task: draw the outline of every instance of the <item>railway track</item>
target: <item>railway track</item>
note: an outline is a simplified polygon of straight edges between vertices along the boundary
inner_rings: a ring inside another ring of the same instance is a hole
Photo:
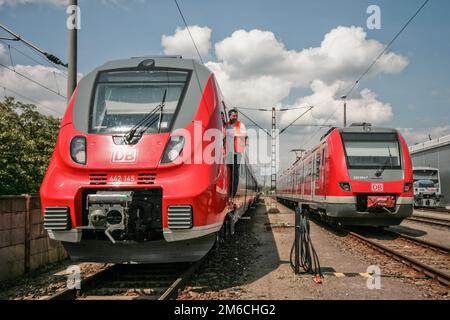
[[[450,228],[450,220],[446,219],[441,219],[433,217],[417,216],[413,216],[408,218],[405,220],[410,221],[424,223],[431,225]]]
[[[378,235],[370,234],[371,239],[366,235],[362,235],[361,232],[357,232],[343,229],[352,237],[357,239],[365,244],[382,253],[402,263],[407,265],[425,275],[440,282],[446,286],[450,286],[450,252],[448,248],[430,242],[399,234],[395,232],[383,230]],[[384,240],[373,239],[384,236],[394,236],[388,240]]]
[[[384,254],[414,269],[430,278],[434,279],[447,286],[450,286],[450,248],[433,243],[401,234],[392,231],[376,229],[351,230],[327,224],[313,217],[312,220],[317,224],[322,227],[343,233]]]
[[[157,300],[168,300],[176,297],[179,291],[206,258],[203,259],[193,264],[183,263],[144,265],[114,265],[95,274],[81,281],[81,290],[66,289],[50,297],[49,300]]]
[[[450,213],[450,210],[445,208],[438,208],[429,207],[425,208],[415,208],[414,210],[421,212],[427,212],[444,213]]]

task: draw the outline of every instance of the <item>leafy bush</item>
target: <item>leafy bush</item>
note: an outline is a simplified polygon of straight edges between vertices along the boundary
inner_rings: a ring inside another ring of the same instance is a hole
[[[35,105],[28,104],[24,104],[11,98],[7,98],[2,102],[0,102],[0,195],[11,195],[38,192],[52,154],[55,144],[60,124],[60,120],[50,116],[46,116],[38,112]]]

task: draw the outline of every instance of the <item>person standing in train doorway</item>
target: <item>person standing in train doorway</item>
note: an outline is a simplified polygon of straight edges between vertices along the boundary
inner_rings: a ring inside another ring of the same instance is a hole
[[[247,132],[246,128],[244,124],[238,120],[238,111],[235,109],[233,109],[228,112],[229,117],[229,121],[226,126],[227,144],[227,157],[226,161],[228,168],[231,173],[230,194],[234,199],[238,190],[239,182],[239,177],[241,161],[243,161],[243,154],[244,154],[247,141]]]

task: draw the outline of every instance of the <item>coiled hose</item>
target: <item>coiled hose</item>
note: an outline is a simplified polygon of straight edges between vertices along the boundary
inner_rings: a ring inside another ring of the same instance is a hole
[[[317,283],[322,283],[323,276],[321,271],[320,262],[310,237],[310,227],[307,212],[302,210],[301,205],[295,208],[295,239],[290,254],[290,264],[295,274],[300,274],[300,267],[307,273],[313,274],[314,276],[313,280]]]

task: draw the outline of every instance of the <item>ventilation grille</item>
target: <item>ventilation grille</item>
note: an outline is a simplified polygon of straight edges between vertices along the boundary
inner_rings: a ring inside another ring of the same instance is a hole
[[[140,185],[151,185],[155,183],[156,177],[156,173],[139,173],[138,176],[138,182],[136,182]]]
[[[192,220],[192,207],[189,205],[178,205],[176,206],[169,206],[168,211],[168,225],[169,229],[188,229],[192,228],[193,224]]]
[[[63,231],[70,230],[70,225],[71,227],[70,221],[69,208],[65,207],[49,207],[45,209],[44,220],[44,230],[50,230]]]
[[[105,173],[97,173],[95,174],[90,174],[89,177],[90,181],[90,185],[106,185],[107,183],[107,174]]]

